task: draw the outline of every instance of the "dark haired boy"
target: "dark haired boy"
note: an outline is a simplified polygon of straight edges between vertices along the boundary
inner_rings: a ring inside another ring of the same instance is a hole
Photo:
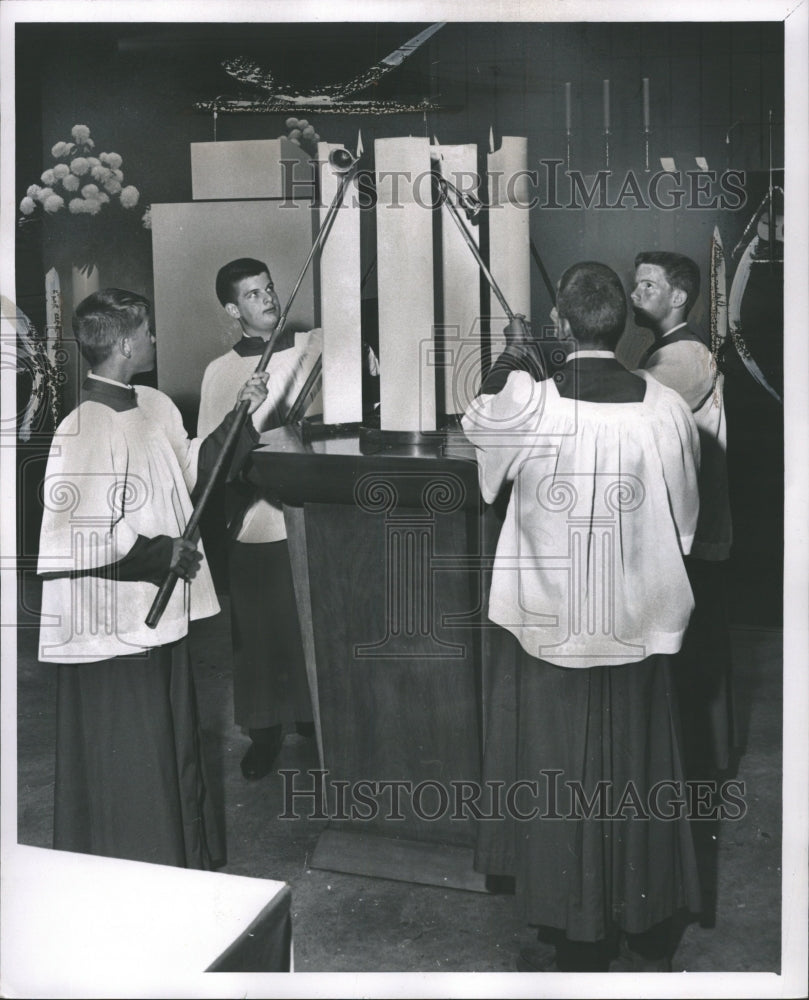
[[[524,971],[606,971],[620,932],[623,967],[652,971],[669,969],[671,917],[682,907],[700,909],[698,876],[689,822],[674,800],[685,793],[669,658],[680,648],[693,604],[681,554],[690,548],[697,517],[696,473],[700,455],[697,429],[689,409],[676,393],[647,376],[628,372],[614,357],[627,313],[625,293],[616,272],[597,262],[582,262],[564,272],[551,316],[560,339],[574,342],[559,379],[538,378],[536,346],[518,319],[506,328],[507,345],[463,419],[464,431],[476,448],[481,492],[489,504],[510,484],[511,491],[493,565],[487,616],[508,634],[502,657],[515,666],[517,691],[514,706],[495,711],[486,736],[485,759],[498,761],[497,740],[507,741],[509,721],[517,726],[515,776],[525,787],[511,803],[515,885],[525,922],[540,929],[540,942],[522,951],[517,966]]]
[[[315,733],[282,507],[250,491],[232,489],[226,504],[229,537],[228,563],[233,659],[234,714],[236,723],[249,733],[251,743],[241,763],[242,774],[250,781],[268,775],[283,743],[284,723],[293,720],[299,733],[311,737]],[[221,267],[216,278],[216,295],[228,315],[240,325],[242,336],[232,349],[209,364],[203,377],[198,425],[201,435],[220,421],[235,387],[254,369],[280,319],[280,304],[267,264],[252,258],[239,258]],[[283,332],[268,365],[268,397],[252,417],[255,428],[260,432],[282,425],[322,347],[319,331]]]

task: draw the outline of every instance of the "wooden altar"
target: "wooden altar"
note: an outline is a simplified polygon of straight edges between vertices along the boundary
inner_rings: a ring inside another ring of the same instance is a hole
[[[366,443],[356,431],[306,442],[298,425],[266,432],[254,453],[252,477],[268,495],[283,501],[323,770],[329,826],[320,839],[312,864],[318,867],[484,891],[484,877],[471,871],[475,826],[462,798],[472,796],[480,775],[479,691],[482,605],[479,497],[474,451],[458,431],[425,435],[418,445]],[[296,787],[315,787],[310,774],[296,777]]]

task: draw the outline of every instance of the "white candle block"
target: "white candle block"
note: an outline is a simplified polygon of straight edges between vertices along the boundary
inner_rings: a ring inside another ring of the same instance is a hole
[[[285,137],[275,139],[190,143],[192,200],[224,200],[259,198],[281,198],[297,200],[311,200],[313,177],[308,155],[302,148]]]
[[[479,389],[481,370],[481,306],[479,266],[458,227],[456,219],[460,217],[468,234],[475,244],[479,245],[479,227],[468,221],[462,208],[458,207],[457,215],[453,216],[450,208],[445,204],[442,208],[442,246],[443,324],[444,400],[447,414],[463,414]],[[477,147],[473,144],[453,146],[439,146],[441,175],[462,192],[477,194]],[[457,204],[456,196],[450,191],[450,199]]]
[[[323,332],[323,367],[322,381],[323,419],[326,424],[360,422],[362,418],[361,274],[359,202],[354,184],[350,182],[344,192],[342,206],[337,212],[331,229],[321,252],[320,275],[321,324]],[[328,162],[329,153],[343,146],[320,142],[318,148],[321,191],[320,224],[323,225],[344,174],[336,171]]]
[[[427,138],[409,137],[375,140],[377,199],[376,207],[381,429],[395,431],[427,431],[436,429],[435,373],[433,342],[434,308],[430,149]]]
[[[531,306],[529,205],[532,194],[527,175],[527,138],[503,136],[501,148],[488,155],[489,195],[489,269],[513,313],[521,313],[530,319]],[[501,330],[507,321],[506,314],[493,292],[491,298],[491,359],[495,361],[506,344]]]

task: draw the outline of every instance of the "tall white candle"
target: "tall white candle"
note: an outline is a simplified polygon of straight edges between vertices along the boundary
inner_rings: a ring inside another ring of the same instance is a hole
[[[504,137],[500,149],[488,156],[489,190],[489,269],[512,311],[530,317],[531,306],[529,206],[532,192],[527,180],[527,139],[523,137]],[[505,341],[502,331],[508,319],[493,292],[490,299],[491,327],[491,356],[494,361],[504,349]]]
[[[604,130],[608,131],[610,127],[610,83],[609,79],[603,79],[603,110]]]
[[[427,431],[436,429],[436,403],[433,341],[434,309],[430,149],[427,137],[375,139],[377,255],[381,429],[393,431]]]
[[[323,332],[323,364],[322,375],[323,419],[325,424],[360,422],[362,418],[361,315],[360,212],[353,184],[349,184],[344,194],[342,206],[338,211],[332,228],[321,252],[320,270],[321,321]],[[318,146],[318,160],[321,171],[321,198],[320,221],[322,226],[343,177],[328,162],[331,151],[342,147],[321,142]]]
[[[643,78],[643,126],[645,131],[648,131],[650,127],[650,82],[649,78]]]
[[[569,82],[565,82],[565,123],[566,131],[571,132],[572,110],[572,84]]]

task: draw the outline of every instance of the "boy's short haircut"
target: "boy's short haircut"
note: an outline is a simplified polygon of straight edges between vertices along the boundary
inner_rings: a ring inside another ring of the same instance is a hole
[[[620,279],[612,269],[598,262],[586,261],[573,265],[565,271],[559,282],[556,307],[558,315],[570,322],[571,332],[576,340],[585,343],[597,343],[610,350],[616,346],[624,329],[627,313],[626,295]]]
[[[266,263],[253,258],[239,258],[228,263],[221,267],[217,274],[215,286],[217,298],[223,307],[229,303],[235,303],[238,283],[243,279],[256,276],[266,272],[269,276],[269,269]]]
[[[686,292],[685,316],[689,313],[699,293],[700,287],[700,273],[698,265],[690,258],[678,253],[666,251],[645,251],[637,254],[635,260],[636,270],[642,263],[658,266],[664,271],[667,280],[672,287]]]
[[[108,358],[121,337],[131,334],[151,317],[151,305],[148,299],[136,293],[116,288],[106,288],[87,296],[76,309],[72,318],[72,327],[79,344],[81,353],[91,367],[97,366]]]

